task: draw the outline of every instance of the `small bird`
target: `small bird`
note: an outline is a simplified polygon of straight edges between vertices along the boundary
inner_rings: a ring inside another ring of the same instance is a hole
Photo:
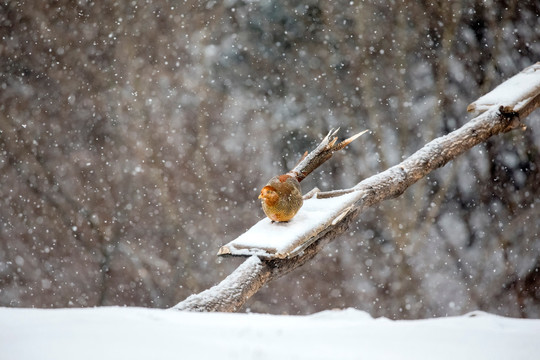
[[[368,130],[359,133],[337,144],[337,137],[333,137],[339,129],[337,130],[331,130],[318,146],[309,154],[306,152],[298,163],[292,170],[285,174],[273,177],[262,189],[258,198],[261,199],[261,205],[267,217],[276,222],[286,222],[292,219],[303,205],[303,200],[300,183],[305,177],[331,157],[333,153],[342,149]]]
[[[294,177],[288,174],[273,177],[262,190],[258,198],[261,199],[262,207],[267,217],[273,221],[282,222],[286,222],[292,219],[296,214],[303,204],[303,199],[299,181]]]

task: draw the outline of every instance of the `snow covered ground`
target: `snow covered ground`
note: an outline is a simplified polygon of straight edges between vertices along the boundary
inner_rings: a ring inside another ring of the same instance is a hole
[[[540,355],[540,320],[506,318],[479,312],[472,313],[465,316],[411,321],[392,321],[384,318],[374,319],[364,312],[350,309],[339,311],[326,311],[308,316],[283,316],[252,314],[189,313],[172,310],[112,307],[80,309],[28,309],[0,308],[0,360],[125,359],[320,359],[538,359]]]

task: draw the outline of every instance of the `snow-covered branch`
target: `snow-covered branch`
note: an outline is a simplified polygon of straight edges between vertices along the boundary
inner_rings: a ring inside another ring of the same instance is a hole
[[[264,285],[273,279],[280,277],[301,266],[311,259],[328,243],[347,230],[353,219],[366,209],[388,199],[394,198],[402,194],[407,188],[433,171],[493,136],[518,128],[525,128],[521,121],[540,105],[540,62],[523,71],[474,103],[469,109],[484,112],[460,128],[430,142],[399,164],[360,182],[351,189],[343,191],[344,211],[334,213],[335,216],[322,227],[316,229],[303,238],[309,243],[306,247],[301,247],[301,251],[295,251],[293,257],[261,259],[252,257],[219,284],[208,290],[192,296],[175,306],[175,309],[197,311],[236,311],[252,295]],[[516,83],[535,83],[527,87],[529,91],[515,92]],[[358,195],[350,205],[351,192]],[[514,81],[519,75],[519,82]],[[248,251],[243,255],[253,254]],[[485,103],[482,99],[490,100]],[[296,248],[302,245],[295,244]]]
[[[268,281],[269,271],[264,271],[265,266],[257,256],[251,256],[230,275],[219,284],[198,294],[193,295],[176,305],[174,309],[206,312],[215,311],[233,312],[242,306],[244,302],[260,289],[260,287]]]

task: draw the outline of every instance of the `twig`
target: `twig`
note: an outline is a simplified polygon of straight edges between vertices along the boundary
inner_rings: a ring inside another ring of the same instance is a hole
[[[339,128],[335,130],[332,129],[315,149],[307,155],[305,153],[301,160],[288,174],[292,175],[300,182],[310,174],[314,170],[326,161],[331,158],[334,153],[342,149],[369,130],[365,130],[337,144],[337,137],[335,136],[339,130]]]

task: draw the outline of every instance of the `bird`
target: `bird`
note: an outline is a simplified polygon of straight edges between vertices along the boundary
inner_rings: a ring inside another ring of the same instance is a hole
[[[262,207],[265,214],[269,218],[274,222],[287,222],[294,217],[303,204],[303,199],[299,181],[293,176],[288,174],[284,174],[271,178],[265,187],[263,187],[259,196],[261,200]]]
[[[332,156],[334,152],[338,151],[369,130],[361,132],[337,144],[337,137],[333,137],[339,129],[337,130],[331,130],[318,146],[308,155],[307,150],[296,166],[286,174],[275,176],[269,180],[267,184],[262,188],[258,197],[261,201],[262,208],[267,217],[273,222],[288,222],[294,217],[303,205],[303,198],[301,190],[300,183],[303,179]]]

